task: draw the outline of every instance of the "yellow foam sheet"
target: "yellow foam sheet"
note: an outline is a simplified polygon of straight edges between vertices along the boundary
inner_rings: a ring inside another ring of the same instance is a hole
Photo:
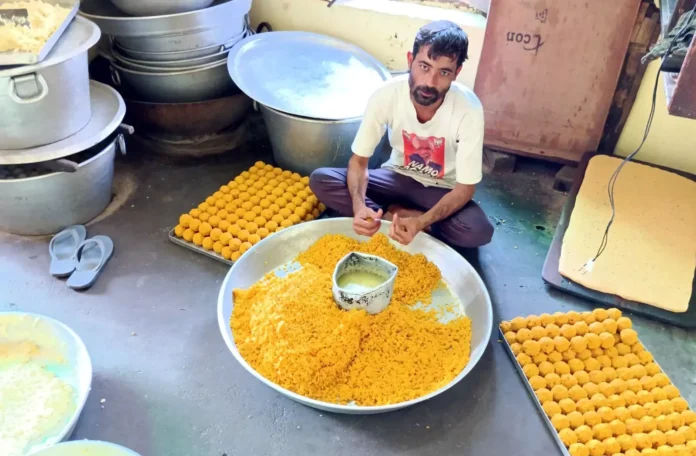
[[[678,313],[687,312],[692,289],[692,283],[696,266],[696,183],[678,175],[645,165],[629,162],[623,168],[614,189],[616,214],[605,252],[597,259],[591,272],[583,273],[582,266],[595,256],[611,213],[607,190],[608,181],[622,159],[605,156],[596,156],[590,160],[563,242],[558,271],[565,277],[588,288]]]

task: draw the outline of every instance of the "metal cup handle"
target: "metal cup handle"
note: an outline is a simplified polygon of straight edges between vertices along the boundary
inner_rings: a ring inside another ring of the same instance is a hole
[[[16,104],[30,104],[38,102],[44,99],[49,94],[49,89],[45,79],[42,75],[34,73],[26,75],[23,75],[11,78],[9,82],[9,96]],[[36,93],[28,97],[24,97],[17,92],[17,87],[22,85],[33,85],[33,88]]]

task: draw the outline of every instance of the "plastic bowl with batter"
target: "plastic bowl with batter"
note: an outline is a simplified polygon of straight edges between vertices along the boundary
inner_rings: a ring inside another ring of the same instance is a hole
[[[139,454],[121,446],[103,441],[92,441],[84,440],[80,441],[65,442],[32,454],[31,456],[140,456]]]
[[[49,435],[44,435],[42,441],[35,445],[33,450],[41,449],[52,446],[69,438],[75,427],[85,404],[91,388],[92,376],[92,365],[90,357],[82,340],[74,331],[64,324],[51,318],[38,314],[19,312],[2,312],[0,316],[0,331],[5,340],[25,341],[56,350],[65,361],[59,365],[49,367],[57,376],[75,389],[75,396],[76,407],[72,415],[67,416],[62,427]]]

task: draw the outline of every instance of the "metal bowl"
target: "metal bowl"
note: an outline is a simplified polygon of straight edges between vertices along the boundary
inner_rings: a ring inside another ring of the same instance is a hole
[[[145,16],[157,16],[184,13],[203,9],[211,5],[216,0],[111,0],[114,5],[122,11],[130,15],[142,17]]]
[[[123,456],[140,456],[140,455],[124,447],[111,443],[99,441],[82,440],[63,443],[51,447],[32,454],[32,456]]]
[[[229,19],[224,28],[215,27],[207,29],[178,34],[174,34],[140,37],[118,37],[114,40],[122,47],[130,50],[137,51],[155,53],[160,53],[195,50],[201,48],[205,48],[222,45],[245,33],[245,21],[244,17],[234,17]]]
[[[231,267],[221,287],[218,299],[218,323],[223,338],[232,354],[243,367],[260,381],[289,398],[308,406],[327,411],[348,414],[374,414],[398,410],[425,401],[443,393],[458,383],[473,370],[485,351],[493,328],[493,315],[491,301],[485,285],[474,269],[462,256],[442,242],[426,234],[419,234],[409,246],[396,246],[411,254],[422,253],[439,267],[444,281],[459,300],[462,312],[472,320],[472,335],[470,361],[462,372],[449,383],[436,391],[416,399],[401,403],[379,406],[344,405],[315,400],[292,392],[264,378],[247,363],[237,349],[230,326],[233,307],[233,289],[248,288],[272,271],[292,263],[297,256],[324,235],[331,234],[345,235],[355,239],[365,240],[354,233],[350,217],[320,220],[299,224],[268,237],[253,247]],[[380,232],[388,234],[389,222],[383,222]]]
[[[130,100],[126,100],[128,122],[139,131],[155,134],[163,134],[189,136],[211,135],[241,122],[251,109],[252,101],[245,95],[241,93],[233,96],[195,103],[149,103]]]
[[[156,72],[169,71],[182,71],[185,69],[191,69],[216,63],[228,57],[229,50],[220,52],[207,56],[183,60],[165,61],[157,61],[137,60],[126,57],[114,48],[111,55],[123,66],[138,71],[152,71]]]
[[[29,341],[41,346],[49,346],[57,351],[64,360],[64,362],[51,367],[51,371],[75,389],[76,393],[76,408],[72,415],[67,419],[64,426],[58,431],[46,436],[41,442],[40,446],[35,446],[30,452],[43,448],[49,447],[69,438],[73,432],[85,404],[91,388],[92,376],[92,363],[84,343],[74,331],[61,322],[45,316],[31,313],[19,312],[2,312],[0,316],[0,332],[3,336],[3,341]]]
[[[224,44],[215,44],[211,46],[201,47],[189,50],[169,52],[145,52],[126,48],[121,45],[118,40],[114,40],[112,49],[124,57],[134,60],[153,62],[166,62],[187,60],[204,57],[230,51],[233,46],[244,38],[250,32],[246,28],[243,32],[235,36]]]
[[[221,60],[220,62],[209,65],[183,71],[172,72],[164,70],[160,72],[145,72],[128,69],[112,61],[112,79],[115,85],[126,89],[139,98],[139,101],[159,103],[189,103],[210,100],[227,96],[236,92],[236,87],[229,76],[226,67],[226,60]]]

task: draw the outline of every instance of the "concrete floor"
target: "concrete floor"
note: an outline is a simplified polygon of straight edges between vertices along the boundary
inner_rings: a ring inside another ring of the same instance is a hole
[[[115,254],[96,286],[81,294],[67,289],[64,282],[48,276],[48,240],[0,235],[0,310],[40,312],[63,321],[79,333],[89,349],[95,367],[92,393],[72,438],[108,440],[129,447],[145,456],[291,455],[300,454],[343,455],[561,455],[494,333],[490,346],[476,369],[459,385],[439,397],[403,411],[377,416],[344,416],[328,414],[296,404],[258,382],[236,362],[223,343],[217,327],[216,302],[219,287],[228,267],[170,243],[166,235],[182,211],[186,211],[257,159],[268,158],[259,152],[185,164],[158,158],[140,157],[119,163],[119,189],[138,187],[132,194],[117,195],[125,204],[117,211],[88,227],[89,234],[108,234],[116,244]],[[476,197],[498,227],[492,244],[469,256],[475,263],[491,292],[497,321],[520,315],[590,308],[590,304],[547,288],[541,278],[541,269],[565,196],[551,191],[554,169],[529,161],[517,173],[488,176]],[[634,317],[640,336],[692,405],[696,405],[696,334]]]

